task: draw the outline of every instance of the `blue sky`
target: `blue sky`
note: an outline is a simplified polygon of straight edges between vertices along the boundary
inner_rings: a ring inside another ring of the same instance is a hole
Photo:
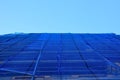
[[[36,33],[46,32],[55,33],[65,33],[69,32],[74,33],[115,33],[120,34],[120,0],[0,0],[0,34],[12,33],[16,32],[20,32],[31,33],[29,32]]]

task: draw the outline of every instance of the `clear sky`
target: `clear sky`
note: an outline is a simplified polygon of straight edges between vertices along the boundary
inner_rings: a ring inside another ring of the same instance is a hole
[[[120,34],[120,0],[0,0],[0,34],[12,33],[17,32],[23,32],[28,33],[32,32],[39,33],[43,32],[58,33],[65,33],[69,32],[74,33],[115,33]]]

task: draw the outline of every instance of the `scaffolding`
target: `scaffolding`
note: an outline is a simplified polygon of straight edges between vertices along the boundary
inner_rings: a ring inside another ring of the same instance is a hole
[[[77,80],[82,79],[89,80],[110,79],[115,80],[120,79],[120,36],[112,33],[110,34],[86,34],[58,33],[31,33],[29,34],[15,34],[1,35],[0,38],[0,79],[8,77],[12,80],[41,80]]]

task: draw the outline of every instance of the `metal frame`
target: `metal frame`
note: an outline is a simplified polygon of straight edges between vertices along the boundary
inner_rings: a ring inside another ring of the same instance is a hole
[[[42,45],[40,45],[41,47],[39,48],[41,48],[37,54],[38,55],[35,59],[36,63],[35,61],[34,67],[31,68],[33,68],[32,73],[27,72],[27,71],[23,72],[25,71],[20,71],[8,69],[4,68],[5,62],[6,64],[9,59],[9,57],[7,60],[3,61],[3,63],[4,64],[0,65],[1,68],[0,69],[2,71],[6,71],[10,72],[17,73],[25,75],[27,75],[31,76],[31,80],[35,80],[35,78],[37,74],[37,70],[39,63],[40,59],[41,61],[41,56],[44,49],[48,43],[51,37],[51,34],[50,34],[45,33],[40,35],[43,35],[45,39],[44,40],[40,40],[42,41]],[[85,44],[86,45],[89,47],[91,47],[89,48],[97,53],[92,53],[98,56],[97,57],[101,58],[103,62],[104,60],[106,65],[107,63],[110,67],[115,69],[115,75],[119,75],[120,73],[119,74],[120,70],[120,67],[110,60],[105,56],[100,53],[99,51],[95,50],[96,48],[90,43],[89,42],[87,38],[79,34],[77,34],[78,35],[76,38],[80,38],[78,37],[81,36],[82,38],[82,40]],[[84,62],[86,68],[87,67],[86,71],[87,70],[89,70],[89,71],[97,80],[98,76],[97,78],[95,71],[91,69],[87,61],[86,61],[88,57],[86,59],[85,54],[84,56],[80,50],[79,45],[76,43],[79,43],[79,40],[78,42],[73,35],[75,34],[68,33],[67,36],[70,40],[71,43],[74,48],[75,45],[75,50],[78,50],[76,51],[80,54],[78,54],[83,62]],[[59,40],[60,38],[59,43],[60,45],[57,44],[59,48],[58,47],[57,56],[57,70],[59,77],[60,75],[60,80],[64,79],[63,78],[62,70],[63,71],[65,70],[62,67],[62,54],[61,54],[64,50],[63,51],[64,47],[64,43],[66,45],[68,44],[63,42],[64,34],[60,33],[59,36],[60,36]],[[30,37],[30,33],[27,37],[26,35],[23,40]],[[20,42],[18,41],[17,41],[13,44],[12,45],[13,46],[18,43]],[[9,56],[11,56],[10,58],[10,60],[12,56],[13,57],[12,55],[17,55],[16,53],[11,55]],[[5,49],[9,48],[11,46],[9,45],[8,47],[7,45]],[[68,47],[67,49],[69,50],[69,49],[73,47]],[[53,45],[52,44],[52,43],[48,45],[49,46]],[[30,65],[28,69],[29,72]],[[66,69],[66,70],[71,71],[71,70]],[[26,68],[22,69],[25,70],[26,70]],[[69,68],[67,67],[65,66],[65,68]],[[78,60],[78,57],[74,57],[77,58]],[[76,69],[75,67],[74,72]],[[66,42],[68,41],[66,40],[65,40]],[[109,45],[110,47],[109,43],[107,46]],[[28,58],[31,59],[31,58],[32,57]],[[69,58],[66,59],[69,60]],[[97,64],[97,62],[94,63]],[[113,36],[112,33],[111,35]],[[112,73],[112,68],[111,71]],[[92,38],[94,38],[93,36]],[[54,39],[53,37],[52,39]],[[27,40],[29,40],[28,38]],[[2,51],[1,49],[0,51]],[[100,65],[99,67],[101,67]],[[52,71],[54,71],[53,69]],[[56,44],[55,45],[56,47]],[[72,59],[71,60],[72,62]],[[11,66],[10,67],[11,69]],[[102,68],[103,70],[103,67]]]
[[[32,75],[33,75],[31,79],[31,80],[35,80],[35,75],[37,68],[41,55],[43,49],[48,41],[50,37],[45,41],[44,40],[42,47],[41,45],[42,49],[42,51],[41,49],[37,59],[34,69]]]

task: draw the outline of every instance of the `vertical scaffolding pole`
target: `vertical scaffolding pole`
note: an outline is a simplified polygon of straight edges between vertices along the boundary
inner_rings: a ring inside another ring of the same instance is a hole
[[[80,56],[84,62],[87,68],[93,75],[96,79],[97,80],[98,80],[98,79],[94,72],[89,68],[88,64],[81,53],[79,48],[72,34],[70,32],[69,36],[70,35],[73,42],[75,46],[78,51]]]
[[[57,59],[58,63],[58,74],[60,78],[58,79],[62,80],[61,67],[61,59],[60,61],[61,54],[62,50],[63,52],[62,43],[62,34],[60,34],[60,39],[59,43],[60,47],[59,50],[61,51],[58,51]]]
[[[34,68],[33,73],[31,80],[35,80],[35,75],[39,61],[42,53],[42,51],[47,43],[49,39],[48,37],[48,39],[44,41],[41,47],[40,53],[39,54]]]

